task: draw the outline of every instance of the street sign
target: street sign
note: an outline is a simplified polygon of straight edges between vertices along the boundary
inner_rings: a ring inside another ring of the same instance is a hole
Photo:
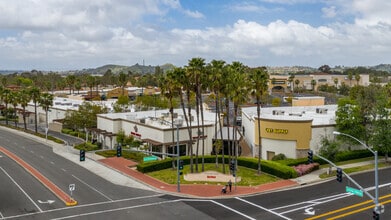
[[[149,157],[144,157],[143,160],[145,162],[155,161],[158,160],[158,157],[154,156],[147,156]]]
[[[362,197],[363,197],[363,192],[361,190],[357,189],[347,186],[346,187],[346,192],[349,193]]]
[[[71,192],[75,190],[75,184],[70,184],[69,187],[69,191]]]

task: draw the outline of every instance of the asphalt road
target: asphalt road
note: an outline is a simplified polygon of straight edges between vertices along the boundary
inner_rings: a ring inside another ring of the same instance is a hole
[[[116,185],[84,168],[78,163],[71,162],[54,153],[51,148],[41,143],[4,130],[0,129],[0,145],[16,154],[65,191],[68,191],[69,184],[75,184],[76,186],[73,196],[78,202],[78,206],[66,207],[59,199],[16,163],[4,155],[0,154],[0,219],[98,219],[198,219],[312,219],[324,219],[328,218],[345,219],[372,219],[372,202],[363,203],[369,198],[365,196],[363,198],[345,193],[345,186],[350,185],[345,178],[343,184],[333,180],[313,185],[303,186],[292,189],[243,197],[216,199],[206,199],[182,198],[151,191]],[[391,169],[380,170],[380,197],[389,196],[380,201],[389,202],[391,195]],[[352,176],[356,181],[364,187],[373,187],[374,178],[373,171]],[[385,205],[385,213],[381,215],[381,219],[391,219],[391,201]],[[359,202],[365,204],[358,206]],[[357,207],[350,208],[353,204]],[[374,194],[373,188],[370,193]],[[346,209],[341,211],[341,207]]]

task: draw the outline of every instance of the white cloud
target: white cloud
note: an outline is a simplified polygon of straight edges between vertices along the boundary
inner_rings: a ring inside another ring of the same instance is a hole
[[[119,0],[113,1],[106,0],[86,1],[77,0],[61,1],[37,1],[16,0],[10,1],[0,0],[0,57],[3,65],[8,64],[7,68],[20,69],[69,69],[94,67],[110,63],[129,65],[145,60],[147,64],[156,65],[169,62],[179,66],[185,65],[190,58],[200,56],[207,60],[222,59],[228,62],[238,60],[249,66],[272,65],[302,65],[319,66],[323,64],[336,65],[361,65],[387,63],[391,60],[391,16],[387,11],[391,6],[387,0],[352,0],[350,5],[343,0],[328,1],[323,10],[324,16],[335,17],[344,13],[355,17],[350,24],[348,21],[317,26],[293,19],[287,21],[277,20],[264,25],[259,21],[240,19],[233,23],[212,28],[184,29],[177,28],[165,29],[155,25],[144,26],[143,17],[150,15],[162,17],[171,10],[185,14],[190,17],[208,19],[205,15],[195,10],[184,9],[177,0],[156,0],[134,1]],[[238,4],[236,9],[248,12],[255,10],[262,10],[262,6],[251,4],[243,4],[241,9]],[[280,1],[273,2],[292,4],[305,1]]]
[[[332,18],[336,17],[337,13],[336,11],[336,7],[334,6],[329,6],[331,7],[326,7],[322,8],[323,16],[327,18]]]

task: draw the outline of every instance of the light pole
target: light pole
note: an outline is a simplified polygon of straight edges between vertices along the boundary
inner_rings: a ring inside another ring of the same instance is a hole
[[[378,181],[378,153],[375,149],[375,151],[370,148],[364,143],[358,139],[353,136],[352,136],[348,134],[342,133],[337,131],[333,131],[333,134],[336,135],[341,135],[349,137],[357,141],[358,142],[367,149],[374,154],[375,158],[375,208],[376,212],[378,212],[379,206],[379,202]]]
[[[177,157],[177,192],[180,192],[180,179],[179,160],[180,156],[179,147],[179,126],[181,126],[183,122],[183,119],[181,118],[176,118],[174,121],[174,125],[176,126],[177,130],[177,141],[176,145]]]

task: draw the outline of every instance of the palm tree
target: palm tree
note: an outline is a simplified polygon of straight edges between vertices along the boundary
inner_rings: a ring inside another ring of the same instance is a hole
[[[260,68],[256,69],[250,73],[250,80],[252,92],[251,92],[254,97],[256,98],[257,108],[257,115],[258,121],[257,119],[258,137],[258,143],[259,147],[258,152],[258,175],[260,175],[261,171],[261,161],[262,153],[261,132],[260,121],[261,99],[263,95],[264,95],[268,88],[267,84],[269,76],[265,67]]]
[[[296,86],[297,94],[299,92],[299,88],[300,80],[298,79],[297,78],[294,82]]]
[[[212,60],[210,64],[208,66],[211,85],[210,86],[214,93],[216,111],[215,118],[216,124],[217,122],[219,126],[220,136],[220,140],[218,143],[217,138],[217,126],[215,126],[215,140],[216,144],[215,148],[216,160],[216,167],[218,167],[218,154],[219,152],[218,147],[222,147],[222,160],[223,168],[222,172],[225,173],[224,149],[224,148],[221,144],[221,146],[218,145],[223,143],[222,124],[221,125],[220,115],[220,111],[221,107],[220,103],[221,97],[220,98],[221,82],[222,78],[224,69],[225,69],[225,61],[221,60]]]
[[[45,131],[46,137],[47,139],[48,125],[48,112],[50,107],[53,106],[53,100],[54,98],[52,94],[48,93],[42,93],[40,97],[39,102],[40,106],[42,107],[45,112],[46,116],[46,126]]]
[[[27,130],[26,117],[26,107],[27,107],[29,102],[31,98],[29,91],[25,89],[24,89],[19,92],[19,103],[21,106],[23,110],[22,111],[24,127],[25,130]]]
[[[361,78],[359,73],[357,71],[355,74],[355,79],[357,83],[356,85],[359,85],[360,78]]]
[[[74,85],[76,81],[76,76],[72,74],[71,75],[67,75],[66,79],[65,77],[66,82],[69,87],[69,94],[72,94],[72,91],[74,87]]]
[[[4,88],[1,93],[1,98],[5,105],[4,112],[6,123],[7,126],[8,124],[8,113],[9,115],[8,105],[11,101],[11,90],[7,88]]]
[[[118,83],[122,90],[122,95],[124,95],[124,91],[128,81],[128,77],[125,73],[121,72],[120,71],[118,78]]]
[[[199,131],[200,124],[200,120],[203,120],[203,118],[200,119],[200,111],[202,116],[203,115],[202,106],[202,90],[201,92],[202,84],[201,79],[205,73],[204,68],[205,70],[205,60],[202,58],[192,58],[189,62],[188,68],[190,75],[190,79],[194,80],[193,81],[193,90],[196,96],[196,107],[197,123],[198,133],[197,131],[197,136],[199,136],[204,133],[203,125],[202,128],[202,132]],[[197,138],[196,157],[196,172],[198,172],[198,164],[199,146],[199,142],[200,138]],[[204,166],[204,153],[203,151],[202,160],[202,169]],[[202,171],[204,170],[203,168]]]
[[[338,78],[334,78],[334,80],[333,80],[336,88],[339,88],[337,87],[338,85]]]
[[[290,82],[291,92],[293,92],[294,88],[294,84],[293,84],[295,77],[296,76],[292,73],[290,73],[290,75],[288,79],[289,84]]]
[[[232,101],[234,106],[233,121],[233,130],[232,128],[234,143],[234,148],[235,152],[234,153],[236,161],[235,167],[237,166],[238,148],[239,148],[237,138],[238,129],[237,122],[238,112],[240,105],[247,102],[249,97],[249,84],[246,71],[246,68],[242,63],[238,62],[233,62],[231,66],[232,66],[233,75],[232,76],[234,80],[231,82],[234,82],[236,86],[232,92]]]
[[[15,127],[17,127],[17,106],[19,103],[19,92],[15,91],[11,91],[10,96],[10,102],[13,106],[14,117]]]
[[[352,70],[348,70],[348,77],[349,81],[350,85],[349,83],[350,87],[351,87],[351,82],[353,78],[353,71]]]
[[[317,83],[315,79],[312,79],[311,82],[312,90],[314,93],[316,84]]]
[[[40,88],[34,87],[32,87],[29,92],[30,92],[30,96],[34,104],[34,110],[35,116],[34,114],[35,120],[35,132],[38,133],[38,127],[37,122],[38,124],[37,115],[37,105],[39,101],[41,93],[39,89]]]
[[[180,86],[178,86],[178,83],[175,78],[175,71],[173,70],[168,70],[166,74],[161,76],[159,81],[160,85],[159,86],[161,89],[161,94],[166,98],[169,100],[169,110],[171,118],[172,132],[172,143],[175,143],[174,124],[174,110],[173,112],[174,107],[173,100],[176,94],[180,88]],[[175,163],[174,156],[172,162],[172,167],[174,168],[175,167]],[[176,153],[179,155],[179,152]]]
[[[90,95],[92,100],[93,95],[92,97],[92,91],[94,87],[96,84],[96,78],[94,76],[90,75],[88,75],[86,81],[86,83],[90,90]]]

